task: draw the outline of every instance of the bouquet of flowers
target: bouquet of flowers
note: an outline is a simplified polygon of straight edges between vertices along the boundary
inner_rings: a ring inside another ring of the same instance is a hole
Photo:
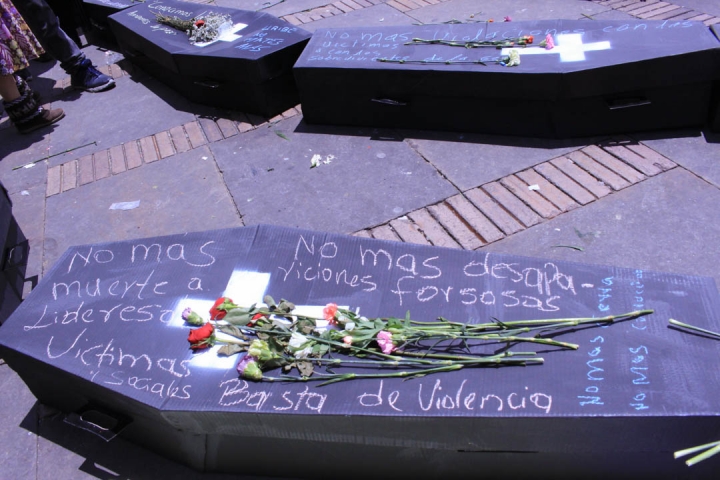
[[[194,44],[211,42],[217,39],[223,32],[227,28],[232,27],[233,23],[230,15],[210,12],[202,14],[189,20],[184,20],[174,16],[168,16],[156,13],[156,18],[158,23],[165,24],[187,33],[189,37],[189,41]]]
[[[322,381],[321,385],[361,378],[410,378],[473,367],[541,364],[544,359],[532,351],[511,351],[511,347],[520,343],[562,349],[577,349],[578,345],[548,338],[549,332],[559,332],[583,325],[607,324],[652,313],[650,309],[599,318],[572,318],[511,321],[504,322],[494,318],[489,323],[471,324],[451,321],[441,317],[434,321],[414,321],[408,312],[404,318],[368,318],[330,302],[324,307],[322,317],[297,314],[293,303],[282,299],[278,304],[271,296],[265,296],[263,305],[242,307],[225,297],[219,298],[210,310],[210,322],[188,307],[181,314],[185,322],[200,327],[191,331],[188,340],[193,350],[202,350],[219,343],[224,345],[217,351],[221,355],[245,354],[237,365],[239,375],[249,380],[278,381]],[[348,366],[375,369],[374,373],[340,372],[335,369]],[[278,376],[269,376],[264,373],[281,367],[283,373]]]

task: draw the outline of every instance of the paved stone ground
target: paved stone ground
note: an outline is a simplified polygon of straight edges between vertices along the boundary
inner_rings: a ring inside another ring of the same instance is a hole
[[[27,276],[41,276],[70,245],[262,223],[271,223],[391,240],[465,249],[483,249],[558,259],[708,276],[718,279],[720,219],[720,136],[698,130],[662,132],[568,141],[522,139],[472,134],[309,126],[303,122],[301,104],[271,119],[200,106],[187,101],[117,55],[88,45],[84,51],[117,81],[117,89],[99,94],[80,94],[69,89],[69,77],[55,64],[33,64],[33,87],[68,115],[53,128],[27,136],[16,135],[5,116],[0,119],[0,180],[10,192],[14,213],[31,244]],[[401,25],[510,16],[515,20],[564,18],[577,19],[657,19],[702,21],[707,25],[720,23],[720,4],[711,0],[660,1],[656,0],[486,0],[217,0],[205,3],[268,12],[311,31],[326,27],[369,25]],[[64,424],[62,416],[38,404],[19,378],[0,359],[0,479],[163,478],[232,478],[224,475],[199,474],[118,439],[106,444],[88,433]],[[82,145],[86,146],[18,170],[11,168]],[[135,210],[108,210],[113,202],[140,201]],[[315,154],[330,162],[310,170],[310,160]]]

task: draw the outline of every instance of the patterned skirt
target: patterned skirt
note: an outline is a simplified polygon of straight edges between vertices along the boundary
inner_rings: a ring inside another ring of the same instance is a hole
[[[9,0],[0,0],[0,75],[8,75],[27,67],[29,60],[36,58],[43,53],[43,49],[23,19]]]

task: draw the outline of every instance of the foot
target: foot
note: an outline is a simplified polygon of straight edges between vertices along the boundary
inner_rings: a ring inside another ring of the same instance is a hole
[[[112,88],[116,85],[113,79],[97,70],[92,64],[90,60],[86,58],[81,63],[71,75],[71,86],[76,89],[92,92],[101,92]]]
[[[25,134],[50,125],[62,119],[65,115],[64,111],[61,109],[56,109],[48,110],[44,108],[41,108],[41,113],[28,121],[16,124],[16,127],[21,134]]]

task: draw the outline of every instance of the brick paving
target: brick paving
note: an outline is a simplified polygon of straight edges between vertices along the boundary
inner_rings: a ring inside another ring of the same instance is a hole
[[[357,236],[388,239],[387,229],[393,230],[403,241],[466,249],[475,249],[551,219],[562,213],[592,202],[677,166],[674,162],[644,145],[621,145],[609,144],[605,146],[589,146],[537,165],[530,169],[510,175],[447,199],[442,202],[419,209],[407,215],[375,227],[355,232]],[[407,235],[407,231],[413,232],[413,236]],[[382,232],[380,237],[375,232]]]
[[[637,0],[594,0],[594,3],[627,13],[639,19],[658,20],[673,20],[680,21],[687,20],[704,22],[708,26],[720,23],[720,17],[715,16],[700,12],[696,12],[675,3],[649,0],[645,1]]]

